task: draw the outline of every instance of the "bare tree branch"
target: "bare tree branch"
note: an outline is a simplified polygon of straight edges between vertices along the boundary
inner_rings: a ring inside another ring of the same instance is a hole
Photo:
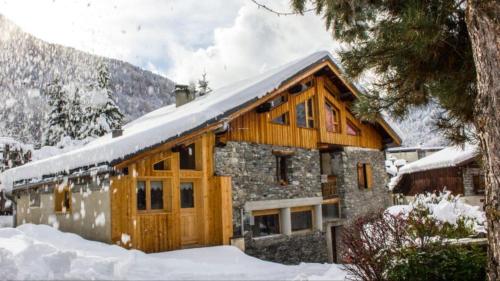
[[[272,13],[278,16],[282,16],[299,15],[313,11],[315,10],[312,8],[304,10],[305,11],[301,13],[299,12],[286,12],[276,11],[275,9],[271,8],[264,4],[257,2],[259,1],[253,0],[249,0],[251,1],[259,7],[257,8],[262,8],[267,11]]]

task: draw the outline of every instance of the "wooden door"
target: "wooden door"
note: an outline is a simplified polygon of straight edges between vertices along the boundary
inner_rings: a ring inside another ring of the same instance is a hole
[[[194,182],[182,181],[180,185],[179,191],[180,201],[181,241],[182,246],[186,246],[198,244],[197,220],[196,199],[196,186]]]

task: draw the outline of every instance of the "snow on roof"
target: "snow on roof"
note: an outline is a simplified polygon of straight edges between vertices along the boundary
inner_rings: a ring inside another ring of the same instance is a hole
[[[119,160],[156,145],[173,139],[189,132],[222,120],[231,112],[252,102],[279,88],[285,82],[316,64],[329,60],[334,64],[338,65],[328,51],[320,51],[307,56],[261,74],[253,78],[240,81],[213,91],[209,94],[198,98],[191,102],[179,107],[171,105],[156,110],[124,126],[123,136],[112,138],[110,133],[78,149],[8,170],[1,174],[0,180],[7,189],[11,189],[14,182],[27,179],[35,180],[47,175],[61,173],[87,166],[99,165]]]
[[[421,150],[425,151],[430,150],[430,151],[441,150],[445,148],[444,146],[418,146],[406,147],[402,146],[404,147],[396,147],[388,148],[387,151],[390,152],[401,152],[414,151]]]
[[[392,190],[398,183],[402,176],[402,175],[416,172],[449,167],[454,167],[474,158],[479,155],[479,149],[478,145],[466,144],[463,146],[455,146],[447,147],[426,157],[420,159],[404,166],[400,169],[397,176],[392,178],[389,184],[389,188]]]

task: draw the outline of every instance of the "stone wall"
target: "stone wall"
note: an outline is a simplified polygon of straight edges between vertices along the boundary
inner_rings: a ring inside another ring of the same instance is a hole
[[[27,223],[52,225],[62,231],[75,233],[87,239],[111,243],[111,221],[109,187],[109,180],[104,178],[96,180],[91,180],[87,182],[74,183],[72,186],[71,201],[71,211],[66,213],[56,213],[54,209],[54,191],[55,185],[43,185],[36,190],[40,193],[40,207],[30,207],[30,198],[29,193],[36,192],[34,188],[22,191],[15,191],[16,209],[16,221],[17,225]]]
[[[337,161],[332,166],[337,166],[342,167],[338,170],[333,172],[337,177],[337,186],[339,195],[341,199],[341,213],[343,218],[350,220],[360,215],[372,211],[387,208],[391,203],[391,197],[390,193],[385,186],[387,182],[387,175],[384,165],[384,154],[380,151],[372,149],[346,147],[342,151],[332,152],[332,161]],[[369,189],[358,189],[357,163],[369,163],[372,167],[372,173],[373,187]]]
[[[280,235],[273,237],[258,238],[256,239],[246,238],[245,241],[246,253],[260,259],[287,264],[298,264],[302,262],[321,263],[328,262],[328,256],[326,239],[324,233],[320,231],[314,231],[316,232],[301,234],[295,234],[290,236]]]
[[[241,227],[241,212],[246,202],[251,201],[286,199],[316,197],[321,196],[320,169],[319,150],[312,150],[242,142],[228,142],[226,146],[222,147],[216,147],[214,155],[216,175],[227,176],[232,176],[233,216],[233,229],[240,235],[239,231]],[[289,185],[281,185],[277,182],[276,157],[273,153],[273,150],[290,151],[294,154],[289,158],[288,173]],[[245,219],[249,219],[247,213]]]
[[[479,168],[474,168],[466,166],[465,166],[462,171],[463,180],[464,192],[464,196],[472,196],[476,195],[474,189],[473,175],[481,175],[482,173],[481,169]]]

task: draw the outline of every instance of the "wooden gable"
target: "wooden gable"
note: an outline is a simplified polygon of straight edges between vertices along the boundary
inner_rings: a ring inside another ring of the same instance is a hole
[[[383,147],[383,138],[380,132],[371,124],[361,122],[351,113],[349,100],[344,98],[335,83],[326,75],[316,76],[311,74],[285,90],[278,90],[276,94],[272,95],[261,105],[232,120],[225,138],[231,141],[240,141],[276,145],[309,148],[319,148],[325,145],[332,145],[351,146],[380,149]],[[332,108],[332,112],[328,112],[327,105]]]

